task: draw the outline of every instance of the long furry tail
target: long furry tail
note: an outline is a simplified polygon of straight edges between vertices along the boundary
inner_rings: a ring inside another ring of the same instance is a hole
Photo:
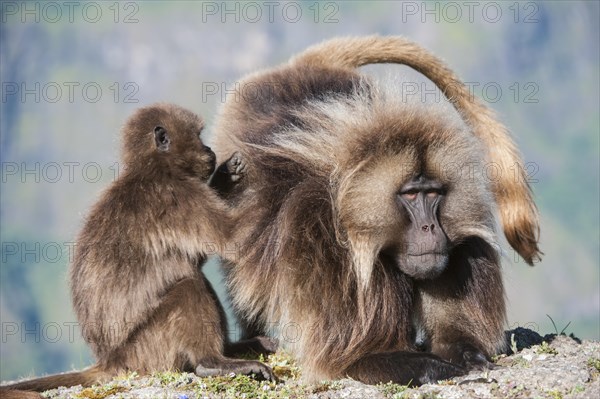
[[[89,386],[109,380],[113,376],[109,373],[102,370],[97,366],[93,366],[81,371],[59,374],[23,381],[13,384],[0,387],[0,397],[3,399],[32,398],[42,398],[37,392],[42,392],[64,386],[69,387],[77,385]]]
[[[538,213],[534,202],[521,156],[507,130],[495,117],[494,113],[471,94],[462,81],[439,59],[418,45],[401,37],[368,36],[353,38],[337,38],[313,46],[290,60],[291,64],[319,67],[328,67],[352,69],[368,64],[385,63],[394,63],[406,65],[421,73],[436,84],[486,146],[488,150],[488,159],[501,173],[494,181],[492,186],[499,211],[504,232],[510,245],[531,265],[540,258],[541,253],[538,247],[539,231]]]

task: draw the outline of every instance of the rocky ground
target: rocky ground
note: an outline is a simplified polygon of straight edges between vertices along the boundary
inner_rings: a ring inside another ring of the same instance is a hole
[[[80,387],[62,388],[46,392],[43,396],[54,399],[81,398],[96,399],[128,398],[169,399],[223,398],[315,398],[348,399],[421,398],[425,399],[440,398],[553,398],[600,398],[600,342],[580,341],[574,337],[550,335],[543,337],[530,330],[520,328],[507,332],[507,339],[514,352],[495,358],[498,368],[485,372],[474,372],[466,376],[434,384],[425,385],[418,388],[409,388],[391,383],[371,386],[347,379],[312,385],[301,384],[300,371],[289,356],[278,354],[269,357],[268,361],[280,379],[279,383],[258,382],[244,376],[201,379],[192,374],[182,373],[160,373],[147,377],[140,377],[134,374],[117,379],[103,386],[84,389]]]

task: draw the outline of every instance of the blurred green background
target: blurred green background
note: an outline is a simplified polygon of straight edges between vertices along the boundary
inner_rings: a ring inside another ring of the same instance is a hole
[[[588,339],[600,340],[599,133],[599,6],[597,2],[358,2],[204,2],[182,1],[122,2],[2,2],[0,64],[2,88],[1,116],[1,223],[2,263],[0,271],[1,380],[84,367],[92,362],[71,310],[66,272],[73,241],[91,204],[118,173],[119,128],[137,106],[158,101],[174,102],[200,113],[207,121],[206,137],[228,87],[245,74],[281,62],[310,45],[337,35],[402,34],[420,43],[444,59],[496,111],[513,132],[531,172],[533,188],[542,219],[541,246],[546,256],[535,268],[527,267],[506,244],[504,258],[510,327],[526,326],[544,333],[555,331],[546,313],[554,319],[559,330],[571,321],[566,331]],[[221,294],[223,286],[215,260],[206,269]]]

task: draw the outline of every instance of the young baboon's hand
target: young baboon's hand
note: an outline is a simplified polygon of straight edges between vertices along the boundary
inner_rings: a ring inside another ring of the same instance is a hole
[[[221,196],[228,197],[234,189],[247,172],[247,164],[240,152],[235,152],[230,158],[219,166],[213,175],[209,183],[210,186],[218,191]]]
[[[246,173],[247,165],[240,152],[235,152],[226,162],[227,172],[229,175],[232,182],[236,182],[243,177],[243,175]]]

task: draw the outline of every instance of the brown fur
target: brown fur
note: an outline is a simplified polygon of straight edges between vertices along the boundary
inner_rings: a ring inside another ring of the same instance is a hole
[[[283,66],[246,77],[235,97],[225,103],[215,129],[219,160],[238,150],[249,164],[246,179],[230,191],[229,199],[246,217],[237,228],[234,240],[242,245],[240,260],[228,266],[227,278],[234,305],[242,317],[264,329],[275,322],[282,333],[281,339],[297,354],[307,377],[317,379],[350,376],[371,383],[392,381],[422,383],[458,374],[471,367],[489,367],[488,358],[504,346],[505,302],[493,221],[496,200],[508,240],[530,263],[537,254],[537,215],[526,182],[504,179],[492,184],[481,175],[486,162],[497,162],[504,166],[522,163],[507,132],[483,105],[470,97],[463,84],[440,61],[416,45],[401,38],[371,37],[333,40],[307,50]],[[389,247],[405,245],[406,217],[395,199],[404,184],[413,177],[423,174],[443,184],[447,192],[438,217],[450,242],[449,261],[441,277],[417,280],[398,270],[403,266],[385,254]],[[354,67],[375,62],[398,62],[414,67],[441,87],[460,114],[446,106],[402,103],[400,94],[357,73]],[[417,330],[424,330],[431,354],[414,352],[413,340]],[[290,325],[299,327],[299,336],[285,336]]]
[[[84,336],[97,359],[97,365],[85,371],[47,377],[15,384],[7,388],[43,391],[57,386],[88,385],[106,380],[122,372],[135,371],[143,374],[158,370],[175,370],[194,371],[201,376],[231,373],[254,373],[265,378],[273,378],[270,369],[260,362],[229,359],[223,355],[227,341],[225,315],[212,288],[199,269],[208,254],[222,252],[233,223],[233,214],[206,182],[214,169],[215,157],[210,148],[203,146],[199,136],[204,124],[198,116],[182,108],[167,104],[158,104],[139,109],[128,121],[123,130],[123,160],[126,170],[108,189],[92,210],[78,238],[75,256],[70,272],[73,303]],[[169,142],[160,148],[154,130],[159,126],[166,129]]]
[[[369,64],[382,63],[397,63],[406,65],[422,73],[438,86],[466,120],[475,135],[483,140],[488,153],[487,162],[496,164],[501,172],[492,188],[498,207],[505,235],[511,246],[531,265],[541,257],[538,247],[539,225],[537,211],[531,192],[521,157],[505,126],[495,119],[493,112],[472,95],[458,77],[438,59],[425,51],[419,46],[400,37],[384,37],[372,36],[358,39],[340,39],[328,41],[310,48],[290,62],[300,65],[304,65],[350,69]],[[518,179],[514,178],[513,168],[518,168],[519,174]]]

